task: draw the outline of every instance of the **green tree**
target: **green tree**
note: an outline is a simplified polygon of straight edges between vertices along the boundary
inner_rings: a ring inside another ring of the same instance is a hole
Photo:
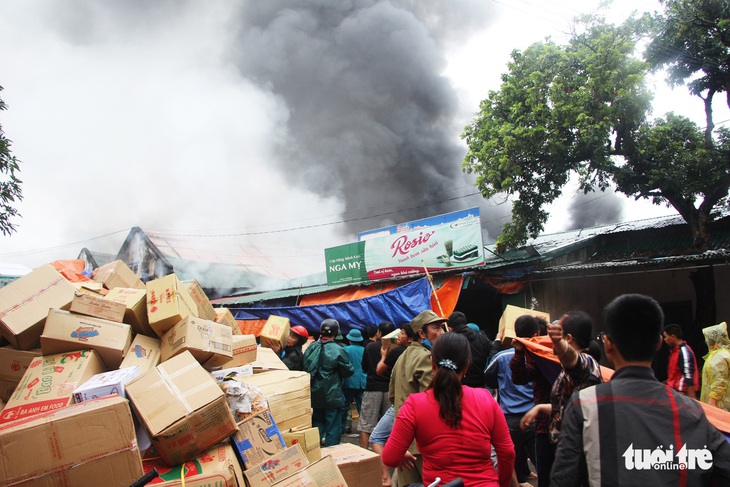
[[[565,46],[548,41],[530,46],[524,53],[515,50],[499,91],[493,91],[481,102],[478,114],[462,135],[468,146],[462,169],[477,176],[477,186],[487,199],[502,193],[513,195],[512,221],[506,224],[498,241],[509,247],[518,246],[541,232],[548,217],[545,206],[558,198],[572,173],[577,175],[583,191],[602,190],[615,183],[617,190],[637,199],[646,198],[657,204],[671,204],[690,225],[695,249],[703,252],[709,245],[708,223],[712,220],[712,211],[727,195],[730,188],[730,131],[713,127],[711,105],[713,96],[729,89],[727,64],[730,57],[727,8],[709,9],[708,4],[727,3],[720,0],[666,1],[664,14],[630,19],[621,26],[609,25],[597,17],[586,19],[584,32],[576,32]],[[671,113],[660,119],[650,120],[652,95],[645,84],[650,69],[669,65],[670,78],[675,85],[692,77],[689,87],[709,107],[707,128],[701,128],[685,117]],[[696,17],[707,10],[717,13],[711,22],[692,24],[692,28],[678,26],[679,5],[688,8],[695,6]],[[634,56],[638,40],[648,33],[653,36],[645,61]],[[685,52],[670,46],[681,43],[684,35],[693,38],[697,49],[706,48],[707,52]],[[713,43],[702,42],[701,26],[706,34],[719,30]],[[691,59],[701,59],[706,62],[692,64]]]
[[[8,236],[17,229],[10,219],[19,215],[16,208],[12,205],[22,200],[21,182],[16,175],[19,171],[18,161],[11,153],[10,149],[11,145],[11,141],[6,138],[0,124],[0,230],[4,235]],[[0,111],[7,109],[6,105],[0,97]],[[2,91],[2,86],[0,86],[0,91]]]

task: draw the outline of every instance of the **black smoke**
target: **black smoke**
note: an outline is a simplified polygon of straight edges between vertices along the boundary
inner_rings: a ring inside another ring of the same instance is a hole
[[[568,230],[571,230],[621,222],[623,218],[623,199],[610,188],[605,191],[590,192],[586,194],[582,192],[577,192],[569,206],[569,214],[570,222]]]

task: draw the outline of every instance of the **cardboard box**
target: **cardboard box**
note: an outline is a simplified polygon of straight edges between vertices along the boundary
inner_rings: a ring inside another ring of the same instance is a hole
[[[77,290],[77,294],[80,293],[98,297],[101,296],[103,297],[108,291],[102,284],[95,281],[84,281],[82,282],[70,282]]]
[[[345,477],[341,473],[332,457],[326,456],[281,481],[274,483],[274,487],[348,487]],[[377,483],[368,485],[379,485]]]
[[[147,295],[147,311],[149,324],[157,336],[161,337],[170,329],[189,315],[197,316],[197,307],[194,301],[175,274],[170,274],[164,277],[146,283]]]
[[[349,443],[341,443],[341,444],[329,447],[322,448],[322,454],[324,458],[329,455],[333,458],[349,487],[369,487],[375,485],[380,485],[382,473],[381,461],[379,455],[371,451]]]
[[[174,356],[187,350],[202,364],[214,365],[232,360],[232,338],[231,329],[225,325],[192,316],[188,316],[165,333],[161,339],[161,361],[165,362]]]
[[[219,444],[200,455],[189,461],[171,468],[166,465],[157,454],[146,455],[143,459],[143,466],[145,474],[149,472],[154,468],[158,469],[159,476],[148,483],[147,486],[162,487],[181,487],[183,478],[185,487],[245,487],[243,472],[233,449],[229,444]]]
[[[381,345],[385,345],[389,349],[394,348],[397,344],[401,331],[401,329],[399,328],[381,338]]]
[[[280,481],[306,467],[309,463],[299,445],[294,445],[268,458],[262,462],[247,468],[244,472],[249,487],[267,487]]]
[[[216,382],[188,351],[186,351],[159,365],[126,385],[127,394],[161,458],[171,467],[189,460],[202,453],[217,443],[227,438],[236,431],[236,423],[229,408],[224,394]]]
[[[143,476],[143,469],[128,402],[119,396],[109,396],[0,426],[0,469],[2,485],[43,486],[69,486],[98,485],[127,487]]]
[[[145,285],[129,267],[122,260],[117,260],[104,265],[94,270],[92,277],[94,281],[102,283],[109,290],[119,287],[128,288],[134,288],[145,289]]]
[[[311,428],[295,428],[282,432],[282,436],[286,445],[291,446],[298,443],[302,448],[309,461],[314,462],[318,460],[322,457],[321,453],[320,436],[318,428],[313,427]]]
[[[206,364],[206,368],[212,369],[217,368],[231,368],[240,366],[250,364],[256,361],[258,356],[258,346],[254,335],[232,335],[232,352],[233,356],[231,360],[222,363],[214,367]]]
[[[0,411],[5,408],[5,404],[13,394],[18,384],[18,381],[8,381],[0,378],[0,401],[2,401],[2,407],[0,407]]]
[[[16,383],[20,381],[32,360],[42,354],[40,348],[36,348],[29,350],[20,350],[10,345],[0,347],[0,380]]]
[[[140,334],[137,334],[133,340],[128,351],[120,365],[120,369],[133,366],[138,366],[142,374],[160,364],[161,360],[161,340]]]
[[[254,373],[260,373],[273,370],[289,370],[287,366],[282,361],[274,351],[269,348],[261,346],[257,348],[257,353],[256,360],[250,363],[254,369]]]
[[[198,281],[193,279],[194,280],[188,280],[182,281],[186,289],[195,303],[197,311],[196,316],[208,320],[215,321],[217,315],[207,296]]]
[[[130,325],[135,333],[157,338],[157,335],[149,324],[147,312],[147,295],[146,290],[134,288],[124,288],[118,287],[109,291],[104,298],[125,305],[125,313],[122,321]]]
[[[214,308],[216,313],[216,317],[214,321],[225,324],[231,327],[233,331],[233,335],[242,335],[240,328],[231,311],[227,308]]]
[[[267,409],[238,423],[237,430],[230,438],[245,469],[249,468],[284,450],[286,446],[276,423]]]
[[[124,304],[108,300],[101,296],[94,296],[77,292],[71,304],[70,311],[78,314],[85,315],[115,322],[122,322],[125,314],[126,308]]]
[[[68,309],[75,295],[76,288],[51,265],[44,265],[0,288],[0,331],[10,344],[19,349],[27,350],[38,344],[49,308],[59,308]]]
[[[273,370],[267,372],[237,379],[241,382],[245,382],[259,389],[267,399],[270,411],[281,431],[299,427],[311,427],[310,373],[300,371],[285,371]]]
[[[82,384],[73,391],[74,401],[78,403],[115,394],[120,396],[126,398],[126,394],[124,387],[127,383],[139,376],[141,373],[140,368],[135,366],[122,369],[114,370],[98,374]]]
[[[289,335],[290,323],[289,319],[284,317],[274,315],[270,315],[265,324],[259,336],[260,342],[263,346],[268,346],[272,342],[278,342],[282,347],[286,347],[286,341]]]
[[[507,305],[500,319],[499,326],[499,331],[504,330],[504,338],[515,338],[516,336],[514,328],[515,321],[518,317],[526,314],[542,318],[549,322],[550,322],[550,317],[549,313],[519,307],[511,305]]]
[[[220,384],[227,377],[248,376],[253,375],[253,367],[249,364],[231,368],[216,370],[210,372],[214,379]]]
[[[65,407],[73,403],[73,391],[81,384],[95,375],[104,371],[104,367],[98,355],[94,351],[85,350],[70,353],[38,357],[32,361],[17,387],[0,414],[0,424],[20,419]]]
[[[41,347],[43,355],[47,355],[70,352],[77,350],[87,349],[96,351],[99,355],[107,369],[118,369],[131,344],[132,334],[131,327],[127,324],[81,315],[58,309],[50,309],[46,323],[41,339]]]

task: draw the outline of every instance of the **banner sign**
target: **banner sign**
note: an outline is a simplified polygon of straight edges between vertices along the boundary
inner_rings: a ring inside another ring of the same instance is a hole
[[[450,270],[461,267],[473,267],[484,263],[484,254],[478,208],[441,216],[458,215],[456,219],[446,219],[435,225],[418,227],[408,231],[397,232],[392,234],[384,232],[378,236],[372,236],[356,243],[325,249],[325,254],[327,281],[329,285],[353,283],[398,277],[412,276],[425,273],[424,266],[431,272],[436,271]]]

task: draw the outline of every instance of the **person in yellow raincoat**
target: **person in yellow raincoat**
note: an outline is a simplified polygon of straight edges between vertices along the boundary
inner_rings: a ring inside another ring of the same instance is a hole
[[[702,373],[702,385],[700,399],[701,401],[725,410],[730,411],[730,341],[727,330],[727,323],[723,323],[702,329],[709,351],[704,357],[705,362]]]

